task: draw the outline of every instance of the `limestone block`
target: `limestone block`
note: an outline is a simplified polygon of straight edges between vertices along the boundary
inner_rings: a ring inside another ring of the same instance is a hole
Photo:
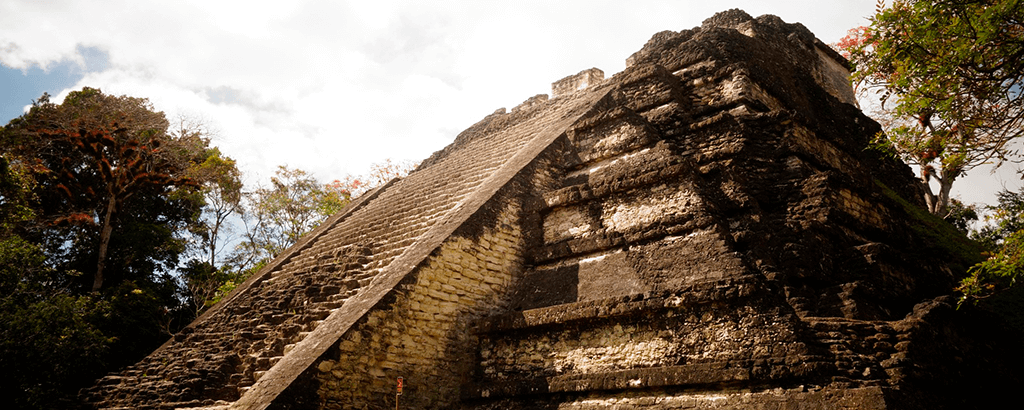
[[[331,371],[334,367],[336,363],[337,362],[335,362],[331,360],[326,360],[321,362],[320,362],[317,367],[320,372],[327,372]]]
[[[702,199],[694,193],[684,189],[671,190],[666,186],[653,187],[648,197],[638,200],[616,199],[602,204],[601,221],[608,231],[623,233],[639,230],[664,220],[676,219],[688,213],[691,208],[702,207]]]
[[[547,243],[553,243],[565,240],[571,238],[584,238],[589,236],[595,231],[599,230],[600,226],[598,221],[593,220],[586,208],[578,206],[556,208],[544,218],[544,241]]]
[[[553,83],[552,86],[552,92],[553,98],[558,98],[601,83],[604,78],[604,72],[596,68],[591,68],[574,75],[566,77]]]

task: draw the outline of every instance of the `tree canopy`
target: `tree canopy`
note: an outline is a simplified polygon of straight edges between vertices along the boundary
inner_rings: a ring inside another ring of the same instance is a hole
[[[194,195],[200,183],[188,174],[192,164],[203,162],[209,142],[195,135],[172,136],[167,133],[168,123],[162,112],[154,112],[148,100],[125,96],[109,96],[96,89],[85,88],[67,96],[62,104],[52,104],[45,95],[26,114],[5,126],[3,147],[7,155],[34,180],[36,218],[34,226],[26,227],[32,238],[40,242],[51,264],[63,269],[81,272],[91,279],[90,291],[99,291],[110,277],[115,284],[123,280],[145,279],[156,272],[169,270],[176,266],[184,245],[180,232],[196,220],[201,201]]]
[[[0,129],[0,337],[0,354],[5,370],[16,379],[3,381],[3,394],[19,407],[59,408],[61,400],[72,400],[75,389],[113,368],[133,362],[162,343],[177,326],[191,319],[182,308],[181,290],[174,274],[186,254],[189,236],[199,224],[204,202],[201,187],[211,184],[199,169],[219,153],[200,132],[168,132],[169,121],[144,98],[106,95],[97,89],[86,88],[70,93],[61,104],[52,103],[45,93],[26,113]]]
[[[876,140],[880,145],[919,167],[930,212],[942,216],[947,213],[950,189],[954,181],[972,168],[985,163],[1001,163],[1014,155],[1008,143],[1024,133],[1024,103],[1021,86],[1024,75],[1024,14],[1020,0],[895,0],[889,8],[880,1],[868,27],[856,27],[838,45],[855,66],[854,81],[859,90],[880,91],[882,105],[889,117],[882,122],[887,131]],[[935,195],[928,184],[933,179],[939,183],[939,191]]]
[[[246,212],[245,211],[246,237],[237,247],[233,256],[234,264],[244,270],[260,266],[299,240],[302,236],[318,226],[324,220],[342,209],[350,201],[352,184],[336,180],[325,184],[303,170],[280,166],[267,187],[259,187],[245,194]]]

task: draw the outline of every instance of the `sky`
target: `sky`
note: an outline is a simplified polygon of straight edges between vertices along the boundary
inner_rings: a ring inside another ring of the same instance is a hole
[[[122,1],[0,0],[0,124],[17,116],[45,91],[58,103],[70,92],[89,85],[107,94],[146,97],[171,120],[181,115],[204,120],[215,132],[212,143],[238,161],[249,185],[267,179],[280,164],[303,169],[325,181],[366,173],[370,165],[387,159],[420,161],[451,142],[459,132],[501,107],[510,109],[536,94],[550,93],[551,82],[594,66],[604,71],[607,78],[625,68],[625,60],[658,31],[691,29],[716,12],[738,7],[753,16],[772,13],[791,23],[801,22],[826,43],[836,42],[850,28],[866,24],[875,7],[875,0],[803,1],[499,1],[330,1],[308,0],[272,1]],[[1020,184],[1011,167],[996,174],[978,169],[954,185],[954,194],[969,202],[991,203],[1000,187],[1017,188]]]

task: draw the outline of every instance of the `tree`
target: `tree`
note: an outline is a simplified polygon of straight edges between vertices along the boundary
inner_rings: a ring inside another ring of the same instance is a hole
[[[178,116],[169,132],[171,138],[180,141],[190,141],[196,145],[206,147],[202,154],[191,159],[186,173],[198,186],[198,191],[186,193],[196,202],[201,203],[201,216],[187,227],[191,239],[187,252],[193,257],[177,269],[183,307],[188,312],[181,317],[182,322],[189,322],[208,306],[224,283],[235,278],[239,274],[223,263],[221,244],[231,241],[230,233],[232,229],[229,218],[234,215],[240,215],[243,211],[241,203],[242,191],[241,173],[235,160],[222,154],[218,147],[209,147],[209,141],[216,136],[207,121],[196,117]]]
[[[186,277],[186,286],[193,295],[204,295],[207,306],[217,301],[249,276],[259,270],[274,257],[295,243],[304,235],[314,229],[330,216],[342,210],[352,198],[384,184],[393,179],[403,177],[415,168],[416,164],[407,161],[397,162],[388,159],[371,165],[370,174],[362,177],[347,176],[325,184],[303,170],[280,166],[272,179],[269,187],[258,187],[251,191],[242,193],[239,213],[245,225],[244,239],[237,245],[231,255],[227,265],[215,268],[212,262],[202,265],[189,265]],[[214,293],[210,291],[219,283]]]
[[[343,209],[353,197],[384,184],[395,178],[404,177],[415,168],[417,164],[407,161],[395,162],[389,158],[381,162],[372,164],[368,175],[364,177],[346,177],[342,180],[335,180],[325,184],[303,170],[279,166],[269,188],[260,187],[245,195],[248,205],[246,213],[247,239],[241,246],[248,249],[243,254],[262,256],[250,260],[268,259],[279,253],[299,240],[301,236],[317,227],[324,220]]]
[[[229,282],[236,283],[242,273],[232,269],[226,265],[219,268],[203,260],[193,259],[178,271],[182,284],[185,302],[185,306],[188,310],[187,321],[190,321],[215,302],[222,287]]]
[[[926,192],[925,199],[930,212],[943,217],[947,213],[950,189],[955,180],[976,166],[994,162],[998,165],[1015,154],[1007,144],[1024,133],[1024,103],[1021,86],[1024,70],[1024,13],[1020,0],[897,0],[888,8],[880,1],[869,27],[854,28],[838,45],[855,65],[854,80],[858,90],[878,90],[883,108],[891,117],[882,123],[886,131],[875,140],[879,145],[920,168],[920,177]],[[934,194],[929,184],[932,179],[938,182],[939,192]]]
[[[93,379],[103,371],[113,340],[101,330],[102,318],[110,314],[109,304],[88,295],[75,295],[62,286],[61,277],[75,272],[60,272],[46,265],[44,254],[38,246],[21,237],[24,225],[35,218],[35,181],[28,170],[4,153],[0,158],[0,366],[5,369],[4,376],[0,376],[0,394],[10,408],[68,408],[78,387]]]
[[[963,295],[961,303],[968,301],[989,297],[998,291],[1015,285],[1024,270],[1024,231],[1017,231],[1002,239],[998,248],[989,258],[970,269],[967,277],[963,279],[958,289]]]
[[[183,244],[176,234],[194,221],[200,204],[195,195],[199,183],[188,175],[190,164],[204,161],[208,141],[193,135],[173,137],[167,134],[168,123],[163,114],[154,111],[148,100],[125,96],[109,96],[96,89],[85,88],[70,94],[61,105],[51,103],[45,94],[26,114],[7,125],[4,130],[4,150],[35,178],[39,209],[34,230],[43,244],[50,262],[91,274],[91,291],[99,291],[103,286],[113,259],[122,267],[116,276],[117,280],[148,276],[161,267],[165,270],[176,265]]]
[[[397,161],[387,158],[382,161],[371,164],[368,174],[357,176],[347,175],[341,180],[335,180],[334,183],[351,193],[351,196],[356,197],[385,184],[396,178],[403,178],[413,171],[419,164],[408,160]]]
[[[241,202],[243,185],[240,171],[235,160],[222,154],[217,147],[207,147],[200,157],[201,161],[191,163],[187,173],[189,177],[198,183],[202,204],[202,218],[192,228],[193,235],[198,238],[199,243],[195,246],[207,264],[217,267],[220,253],[219,245],[227,239],[223,235],[232,228],[227,222],[232,215],[240,215],[243,211]],[[175,138],[181,140],[197,139],[207,146],[214,133],[204,120],[186,117],[179,117],[171,134]]]
[[[204,217],[196,232],[200,238],[206,262],[212,265],[217,265],[220,253],[219,244],[223,239],[224,234],[230,227],[227,223],[228,218],[241,213],[242,188],[241,175],[233,159],[222,155],[217,148],[211,148],[206,152],[207,157],[203,162],[195,165],[191,171],[193,177],[200,181],[204,202],[203,213]]]
[[[944,219],[960,232],[966,235],[971,234],[971,225],[978,221],[979,216],[977,212],[977,205],[968,205],[955,198],[951,198],[949,204],[948,211]]]
[[[187,262],[179,271],[179,275],[186,305],[191,311],[189,318],[196,317],[208,306],[224,283],[236,279],[239,273],[221,261],[221,243],[231,240],[224,235],[232,229],[227,219],[233,215],[242,215],[242,188],[241,175],[234,160],[221,154],[218,148],[207,149],[205,161],[191,166],[189,174],[200,183],[200,190],[203,202],[201,219],[189,229],[196,240],[193,245],[194,251],[198,253],[198,257]]]
[[[324,184],[308,173],[302,170],[280,166],[272,179],[269,187],[260,187],[244,195],[247,208],[243,219],[246,225],[246,239],[237,247],[233,257],[233,264],[241,270],[251,270],[260,266],[299,240],[302,236],[315,228],[328,217],[341,210],[350,201],[351,193],[349,186],[338,180]]]
[[[986,225],[972,233],[972,239],[979,241],[987,250],[996,250],[1003,244],[1006,238],[1019,231],[1024,231],[1024,192],[1015,192],[1005,189],[997,193],[997,205],[985,207],[988,212],[985,216]]]
[[[89,295],[74,295],[58,287],[48,286],[48,280],[58,273],[47,267],[42,253],[38,248],[19,237],[8,233],[0,235],[0,364],[5,370],[0,379],[0,391],[8,408],[69,408],[77,389],[102,374],[107,365],[114,340],[102,329],[105,317],[111,314],[110,304]]]
[[[11,399],[17,407],[67,408],[77,389],[109,370],[134,362],[164,341],[192,313],[182,308],[182,292],[174,273],[187,249],[189,232],[197,231],[204,204],[202,187],[211,185],[208,169],[221,169],[228,162],[201,132],[168,131],[168,121],[143,98],[104,95],[100,90],[87,88],[72,93],[60,104],[51,103],[45,93],[26,114],[0,128],[0,362],[13,380],[3,379],[3,396]]]
[[[365,181],[365,191],[385,184],[395,178],[403,178],[415,169],[419,164],[405,159],[405,161],[394,161],[389,158],[377,163],[371,164],[369,174],[361,179]]]

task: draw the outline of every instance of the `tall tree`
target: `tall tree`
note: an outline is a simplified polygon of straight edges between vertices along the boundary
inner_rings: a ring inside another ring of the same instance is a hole
[[[188,253],[193,257],[178,268],[177,278],[180,282],[184,307],[188,311],[183,320],[188,321],[195,317],[205,309],[224,283],[236,278],[238,273],[224,263],[222,247],[234,239],[229,235],[233,230],[229,218],[243,214],[241,173],[235,160],[222,154],[218,147],[208,147],[202,155],[191,160],[186,174],[198,184],[198,191],[193,193],[194,200],[201,203],[201,217],[193,223],[188,225],[191,239]],[[179,116],[172,123],[169,134],[173,139],[203,146],[208,146],[210,140],[216,136],[208,121],[194,116]]]
[[[237,206],[241,185],[235,162],[209,145],[209,131],[192,121],[177,121],[176,128],[168,131],[169,122],[146,99],[106,95],[92,88],[70,93],[61,105],[53,103],[45,93],[26,114],[0,128],[0,362],[9,377],[0,381],[1,395],[23,408],[68,408],[76,390],[102,373],[136,361],[164,341],[180,322],[188,322],[198,309],[184,309],[179,277],[191,278],[193,283],[224,280],[206,270],[206,249],[213,259],[217,255],[216,240],[204,245],[201,270],[193,262],[179,269],[180,258],[186,255],[189,235],[219,230],[224,225],[226,210]]]
[[[218,245],[225,240],[224,233],[231,228],[227,223],[230,216],[241,214],[242,186],[241,175],[234,160],[221,154],[219,150],[215,147],[208,150],[204,161],[195,165],[191,171],[192,175],[201,182],[201,191],[203,195],[204,203],[203,212],[204,216],[198,231],[206,262],[214,266],[218,265],[221,250]]]
[[[856,28],[838,44],[855,65],[854,79],[859,89],[880,91],[882,105],[889,114],[885,133],[877,139],[878,144],[919,167],[930,213],[943,216],[947,213],[950,189],[955,180],[976,166],[993,162],[1000,164],[1014,154],[1007,143],[1024,134],[1024,103],[1021,86],[1024,75],[1024,12],[1020,0],[895,0],[889,8],[880,0],[868,27]],[[933,193],[929,184],[934,179],[938,184],[938,193]]]
[[[367,192],[383,185],[396,178],[403,178],[413,171],[419,164],[415,162],[407,160],[402,160],[398,161],[387,158],[382,161],[371,164],[368,172],[364,175],[346,175],[343,179],[332,181],[333,184],[350,193],[352,197],[357,197]]]
[[[230,240],[223,235],[232,228],[227,222],[232,215],[240,215],[243,211],[241,203],[243,186],[241,173],[235,160],[222,154],[218,147],[207,147],[215,134],[206,121],[192,117],[181,116],[176,119],[170,133],[173,138],[182,141],[188,141],[208,148],[190,164],[187,175],[198,183],[202,204],[202,219],[193,227],[193,234],[198,238],[197,251],[202,255],[205,262],[213,267],[220,263],[221,243]]]
[[[105,95],[99,89],[86,88],[68,95],[62,104],[51,103],[45,95],[26,115],[12,121],[5,129],[5,149],[11,152],[25,168],[33,171],[37,184],[36,191],[39,198],[39,219],[45,248],[54,262],[69,263],[92,276],[91,291],[103,288],[112,257],[146,260],[166,268],[175,265],[180,243],[174,234],[194,219],[199,203],[190,194],[199,186],[187,173],[191,163],[202,162],[208,142],[194,136],[175,138],[167,134],[168,122],[162,113],[154,111],[147,99]],[[138,242],[123,242],[151,232],[168,243],[155,243],[148,254],[139,253]],[[112,241],[120,234],[120,249],[111,249]],[[93,260],[91,269],[85,266],[83,260]],[[82,249],[92,246],[91,253]]]

